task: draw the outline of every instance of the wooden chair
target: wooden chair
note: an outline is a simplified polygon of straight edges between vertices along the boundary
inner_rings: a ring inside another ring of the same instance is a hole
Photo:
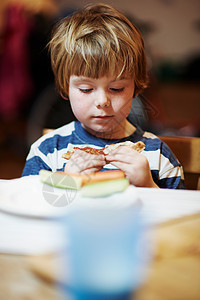
[[[167,144],[181,163],[183,167],[185,178],[185,184],[187,189],[196,189],[200,190],[200,138],[195,137],[191,137],[163,136],[159,136],[159,138]]]
[[[167,144],[178,159],[183,167],[185,178],[185,184],[187,189],[198,190],[200,190],[200,138],[194,137],[188,137],[166,136],[159,136],[160,139]],[[52,131],[54,129],[44,129],[42,134],[45,134]]]
[[[48,133],[53,131],[55,129],[45,128],[43,130],[43,135],[47,134]]]

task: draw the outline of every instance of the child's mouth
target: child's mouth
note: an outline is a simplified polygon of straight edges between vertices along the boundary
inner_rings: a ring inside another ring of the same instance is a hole
[[[100,120],[105,120],[109,119],[113,117],[113,115],[109,116],[108,115],[105,115],[101,116],[94,116],[95,119]]]

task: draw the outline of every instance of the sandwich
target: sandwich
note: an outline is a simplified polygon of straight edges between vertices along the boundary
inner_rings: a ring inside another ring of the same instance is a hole
[[[53,172],[45,170],[41,170],[39,174],[42,182],[53,186],[59,188],[69,189],[80,190],[83,197],[103,197],[111,195],[111,194],[124,191],[129,185],[129,181],[126,177],[124,172],[120,170],[111,170],[96,172],[89,174],[78,174],[62,172]],[[69,160],[75,152],[78,149],[94,155],[108,155],[112,151],[118,148],[123,146],[127,146],[139,152],[145,149],[145,144],[141,141],[134,143],[127,141],[126,142],[107,145],[103,148],[99,149],[87,146],[88,147],[73,147],[70,151],[65,152],[62,157]]]
[[[89,146],[85,147],[79,147],[75,146],[70,150],[63,154],[62,157],[68,160],[70,159],[76,150],[81,150],[94,155],[102,155],[106,156],[107,155],[112,151],[118,148],[123,146],[127,146],[139,152],[141,152],[144,150],[145,146],[146,145],[142,142],[141,141],[134,143],[130,141],[126,141],[124,142],[113,144],[107,145],[103,148],[97,149]]]

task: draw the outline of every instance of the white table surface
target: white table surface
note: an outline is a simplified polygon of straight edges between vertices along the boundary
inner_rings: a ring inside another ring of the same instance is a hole
[[[102,206],[106,208],[113,207],[121,208],[136,205],[140,206],[147,226],[154,226],[168,220],[197,213],[200,212],[200,191],[157,189],[138,188],[131,186],[123,193],[119,193],[106,198],[96,199],[82,198],[79,193],[73,196],[73,200],[62,207],[48,204],[48,194],[46,189],[46,185],[40,182],[39,176],[28,176],[30,177],[8,180],[0,180],[0,253],[29,254],[37,254],[57,252],[63,245],[60,228],[59,219],[63,214],[67,214],[70,209],[85,206],[92,207],[96,205]],[[66,191],[55,189],[49,193],[60,196]]]

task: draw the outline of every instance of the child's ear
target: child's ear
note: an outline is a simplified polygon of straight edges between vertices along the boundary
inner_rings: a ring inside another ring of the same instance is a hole
[[[67,97],[63,96],[62,92],[61,95],[61,97],[66,100],[70,100],[69,99],[68,95]]]
[[[136,94],[134,91],[133,98],[135,98],[139,95],[138,91]]]
[[[139,94],[139,92],[137,88],[136,89],[136,84],[134,84],[134,91],[133,98],[136,98]],[[137,91],[136,92],[136,90],[137,90]]]

